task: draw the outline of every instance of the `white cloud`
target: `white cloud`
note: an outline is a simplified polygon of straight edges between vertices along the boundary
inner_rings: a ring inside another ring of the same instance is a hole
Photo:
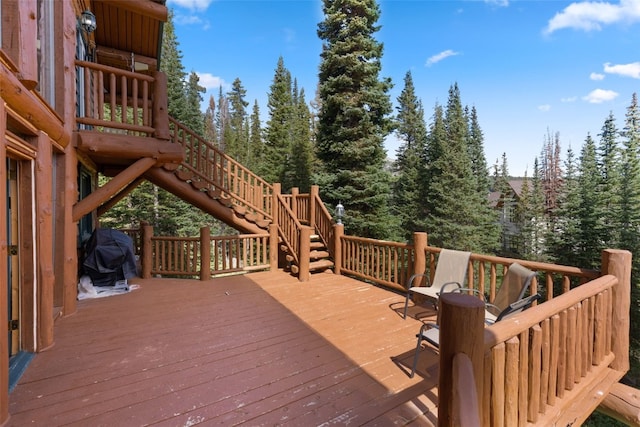
[[[605,73],[615,74],[636,79],[640,79],[640,62],[633,62],[635,63],[624,64],[620,64],[612,65],[609,63],[604,63],[604,69]]]
[[[167,0],[168,5],[174,5],[191,10],[202,11],[206,10],[213,1],[214,0]]]
[[[589,103],[598,104],[615,99],[619,95],[616,91],[600,89],[595,89],[587,95],[582,98],[584,100]]]
[[[592,72],[590,75],[590,79],[596,81],[600,81],[604,79],[605,77],[605,75],[598,73]]]
[[[613,24],[619,22],[627,22],[629,23],[640,22],[640,0],[620,0],[619,4],[600,1],[589,1],[573,3],[566,7],[563,11],[556,13],[554,17],[550,19],[544,31],[545,34],[550,34],[557,30],[566,28],[579,29],[586,31],[599,30],[605,25]]]
[[[215,76],[209,73],[204,73],[196,72],[199,78],[199,84],[204,87],[208,90],[217,89],[222,86],[223,90],[227,90],[232,86],[226,82],[220,77]]]
[[[547,104],[543,104],[545,105],[540,105],[537,107],[539,111],[546,112],[547,112],[551,110],[551,105]]]
[[[485,2],[486,3],[497,6],[501,7],[505,7],[509,6],[509,0],[484,0]]]
[[[576,98],[578,97],[575,96],[571,97],[561,98],[561,102],[565,103],[569,103],[574,102],[578,99]]]
[[[458,55],[461,54],[450,49],[449,49],[439,53],[428,58],[425,65],[426,66],[428,67],[445,59],[449,57]]]

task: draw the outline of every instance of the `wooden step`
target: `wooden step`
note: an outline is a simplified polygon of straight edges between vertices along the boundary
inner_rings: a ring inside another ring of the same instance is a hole
[[[309,267],[310,271],[319,271],[329,269],[334,267],[334,262],[328,259],[321,259],[323,260],[319,260],[311,262]]]
[[[310,245],[310,249],[313,250],[321,250],[326,249],[324,243],[323,243],[320,241],[312,241]]]
[[[329,258],[330,256],[329,252],[325,250],[314,250],[310,252],[310,258],[313,259]]]

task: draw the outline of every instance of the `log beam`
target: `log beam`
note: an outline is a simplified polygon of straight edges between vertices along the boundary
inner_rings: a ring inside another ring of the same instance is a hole
[[[617,383],[610,389],[609,393],[599,405],[597,410],[625,424],[635,426],[640,426],[640,390],[628,386],[621,383]]]
[[[73,221],[79,221],[83,216],[97,208],[113,196],[120,192],[124,187],[137,178],[153,166],[157,162],[152,158],[142,158],[113,178],[106,184],[75,204],[73,208]]]
[[[168,12],[167,7],[159,3],[149,0],[140,0],[136,1],[126,0],[92,0],[95,2],[108,3],[118,8],[132,12],[155,19],[159,21],[166,22],[168,19]]]
[[[71,138],[71,134],[69,130],[65,128],[63,122],[34,94],[27,89],[10,70],[6,67],[4,63],[0,62],[0,96],[11,108],[14,111],[47,134],[52,139],[65,148],[69,143]]]
[[[139,177],[133,181],[129,184],[122,190],[105,203],[98,208],[97,214],[98,218],[108,211],[127,195],[129,194],[136,188],[144,181],[144,177]]]
[[[168,142],[164,140],[159,140],[154,138],[112,134],[104,132],[88,131],[78,131],[77,137],[78,150],[86,153],[90,156],[110,157],[116,159],[139,159],[145,157],[152,158],[161,163],[181,163],[184,159],[184,151],[181,145]]]

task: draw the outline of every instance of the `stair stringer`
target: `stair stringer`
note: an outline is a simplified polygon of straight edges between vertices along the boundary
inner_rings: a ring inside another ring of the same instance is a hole
[[[180,198],[230,226],[244,233],[252,233],[257,234],[264,233],[267,229],[261,227],[257,224],[248,220],[241,216],[234,210],[232,205],[210,198],[207,193],[196,188],[189,183],[185,181],[180,180],[174,173],[163,168],[152,168],[144,174],[145,178],[156,185],[170,192]]]

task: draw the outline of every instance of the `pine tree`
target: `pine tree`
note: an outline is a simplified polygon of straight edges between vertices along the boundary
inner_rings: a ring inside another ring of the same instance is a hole
[[[186,87],[186,108],[182,116],[182,123],[189,127],[193,131],[199,135],[204,137],[204,118],[201,110],[202,94],[207,90],[203,86],[199,85],[199,77],[195,72],[191,72]]]
[[[278,61],[268,97],[269,118],[265,127],[265,160],[262,165],[261,172],[264,179],[270,182],[279,182],[283,184],[283,190],[288,190],[290,183],[284,183],[286,170],[288,165],[288,156],[291,152],[293,112],[292,87],[291,75],[284,65],[284,61],[281,56]]]
[[[481,128],[479,122],[476,108],[473,106],[468,117],[469,121],[468,140],[468,150],[472,168],[472,172],[476,179],[478,192],[488,194],[490,190],[490,186],[489,172],[486,159],[484,152],[484,136]],[[504,160],[506,161],[506,156]]]
[[[263,147],[262,132],[259,106],[257,100],[255,100],[250,120],[249,151],[249,157],[246,162],[246,166],[253,171],[258,171],[259,166],[263,160]]]
[[[600,143],[597,149],[597,158],[599,173],[601,179],[598,191],[600,197],[598,200],[605,216],[603,217],[602,232],[601,238],[605,247],[613,247],[617,245],[619,241],[620,223],[620,175],[620,148],[617,141],[618,133],[613,114],[610,113],[603,126],[600,135]]]
[[[318,120],[317,153],[323,167],[319,182],[323,191],[323,200],[334,206],[341,202],[346,209],[345,226],[348,233],[365,237],[388,238],[393,219],[388,210],[391,177],[385,166],[386,155],[383,142],[391,130],[391,114],[392,108],[388,93],[392,85],[389,78],[379,79],[383,46],[372,37],[379,29],[376,23],[380,17],[380,8],[375,0],[323,0],[323,10],[325,18],[318,26],[318,36],[324,41],[319,74],[319,94],[322,101]]]
[[[167,76],[168,111],[169,115],[179,120],[183,115],[187,107],[187,102],[185,94],[185,83],[186,73],[182,61],[182,53],[179,49],[179,44],[175,32],[173,21],[173,11],[170,9],[168,19],[163,28],[163,37],[161,49],[161,54],[162,60],[161,65],[161,69]]]
[[[560,165],[560,137],[557,131],[554,135],[548,129],[545,140],[541,157],[541,179],[545,202],[545,211],[549,216],[553,216],[557,206],[557,200],[560,188],[562,184],[562,171]]]
[[[592,137],[588,134],[579,159],[579,168],[578,189],[580,197],[578,209],[576,213],[580,223],[577,238],[577,251],[576,260],[579,266],[585,268],[598,268],[600,261],[602,247],[602,221],[604,212],[600,209],[599,195],[600,178],[596,155],[596,146]]]
[[[486,193],[479,193],[468,152],[467,139],[468,123],[462,107],[458,85],[454,84],[449,91],[449,97],[444,121],[445,133],[429,140],[430,147],[426,150],[429,156],[429,186],[427,191],[428,219],[428,228],[432,245],[443,247],[453,247],[478,252],[491,252],[497,248],[499,236],[495,217],[489,214],[489,207]],[[494,240],[490,241],[485,238],[491,235]]]
[[[204,138],[212,144],[217,146],[218,142],[216,123],[215,124],[216,110],[215,101],[214,97],[210,94],[208,107],[204,115]]]
[[[306,193],[310,191],[313,160],[313,149],[311,145],[311,123],[310,112],[305,100],[304,90],[303,89],[298,92],[297,83],[294,79],[291,132],[292,139],[288,156],[289,161],[287,165],[284,182],[290,187],[297,186],[301,192]]]
[[[393,187],[393,195],[392,200],[394,213],[398,219],[403,238],[409,240],[414,232],[426,230],[424,220],[426,213],[424,207],[422,189],[420,178],[424,174],[423,154],[426,147],[427,132],[422,104],[416,95],[411,72],[407,72],[404,79],[405,85],[397,100],[396,135],[401,142],[396,154],[396,159],[394,166],[396,175]]]
[[[510,177],[506,153],[502,153],[502,161],[500,165],[496,164],[494,167],[494,189],[499,195],[498,205],[502,207],[499,217],[501,240],[501,253],[506,256],[512,255],[513,247],[517,245],[517,236],[512,223],[518,224],[516,205],[516,201],[512,195],[512,188],[509,181]]]
[[[548,228],[545,215],[545,197],[543,185],[542,171],[537,158],[534,161],[534,168],[531,186],[531,193],[530,216],[527,238],[530,240],[524,244],[526,249],[524,253],[525,259],[540,261],[544,261],[545,248],[544,245],[544,238]]]
[[[229,110],[229,117],[228,126],[225,126],[225,152],[239,162],[244,163],[248,141],[245,130],[245,121],[247,117],[246,108],[249,104],[245,99],[246,92],[240,79],[237,78],[233,81],[231,90],[227,95]]]

